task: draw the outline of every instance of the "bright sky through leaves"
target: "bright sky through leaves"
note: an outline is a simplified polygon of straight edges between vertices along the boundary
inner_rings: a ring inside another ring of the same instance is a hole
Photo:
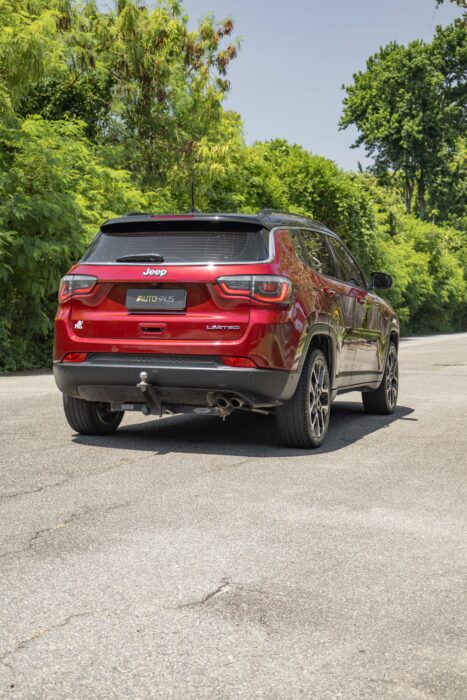
[[[236,34],[243,36],[242,50],[229,69],[232,89],[225,106],[239,112],[244,119],[247,142],[280,137],[298,143],[316,153],[333,159],[345,169],[356,169],[358,160],[365,162],[363,152],[348,148],[356,136],[354,131],[339,132],[337,127],[344,95],[340,85],[351,83],[353,72],[363,69],[367,57],[392,40],[403,44],[419,37],[430,42],[437,24],[445,25],[461,15],[461,9],[448,2],[436,9],[435,0],[337,0],[330,2],[319,0],[233,0],[185,0],[186,9],[193,23],[201,16],[211,11],[220,18],[230,15],[235,19]]]

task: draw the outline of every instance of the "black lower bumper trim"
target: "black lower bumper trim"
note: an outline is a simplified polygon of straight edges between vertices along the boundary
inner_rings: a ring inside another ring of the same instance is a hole
[[[56,362],[53,368],[55,380],[58,387],[64,394],[88,400],[116,402],[144,402],[140,391],[135,387],[140,380],[140,372],[145,371],[148,375],[148,382],[159,390],[163,403],[184,403],[187,396],[191,397],[188,403],[195,405],[206,405],[207,395],[213,392],[243,395],[251,405],[260,406],[289,400],[294,393],[299,379],[299,373],[280,370],[225,368],[206,368],[181,366],[159,367],[149,364],[129,365],[93,364],[86,362],[77,364]]]

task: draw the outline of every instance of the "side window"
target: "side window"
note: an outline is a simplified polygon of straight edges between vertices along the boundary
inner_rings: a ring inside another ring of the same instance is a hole
[[[290,230],[290,239],[293,245],[295,252],[297,256],[301,262],[307,264],[307,261],[305,256],[303,247],[302,245],[301,232],[294,230]]]
[[[367,287],[363,275],[353,259],[341,243],[336,239],[330,236],[329,235],[328,240],[334,252],[340,271],[339,279],[350,285],[356,286],[366,290]]]
[[[302,230],[298,235],[301,239],[302,246],[306,257],[305,262],[315,269],[318,273],[331,277],[336,277],[336,268],[331,254],[325,240],[324,235],[318,232],[309,230]]]

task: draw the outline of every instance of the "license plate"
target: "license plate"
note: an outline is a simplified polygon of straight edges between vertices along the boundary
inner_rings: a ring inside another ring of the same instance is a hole
[[[129,289],[126,294],[126,306],[129,311],[149,311],[158,310],[173,311],[184,310],[186,307],[186,290],[182,289]]]

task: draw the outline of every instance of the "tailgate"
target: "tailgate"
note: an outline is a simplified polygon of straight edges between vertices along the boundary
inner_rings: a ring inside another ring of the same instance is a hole
[[[77,336],[85,338],[132,339],[153,337],[154,339],[182,341],[199,340],[234,340],[240,338],[245,332],[249,323],[250,305],[249,299],[223,298],[215,279],[225,273],[215,265],[185,266],[169,266],[114,265],[91,266],[81,265],[73,272],[96,275],[98,283],[90,296],[72,299],[70,319],[73,331]]]

